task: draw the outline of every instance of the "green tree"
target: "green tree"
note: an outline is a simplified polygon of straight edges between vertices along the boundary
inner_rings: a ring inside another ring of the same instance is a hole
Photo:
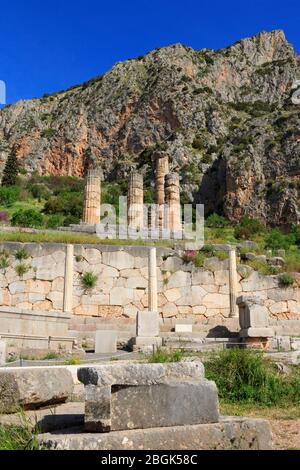
[[[2,185],[3,186],[15,186],[17,181],[17,177],[20,169],[18,161],[16,155],[15,150],[12,150],[6,162],[5,167],[3,172]]]

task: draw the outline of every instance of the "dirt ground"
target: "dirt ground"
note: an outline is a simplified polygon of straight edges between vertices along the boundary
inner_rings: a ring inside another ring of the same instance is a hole
[[[258,407],[256,408],[252,405],[243,405],[221,404],[221,413],[224,415],[233,415],[262,418],[269,420],[271,424],[273,445],[274,450],[300,450],[300,406],[296,407],[280,408],[266,408]]]

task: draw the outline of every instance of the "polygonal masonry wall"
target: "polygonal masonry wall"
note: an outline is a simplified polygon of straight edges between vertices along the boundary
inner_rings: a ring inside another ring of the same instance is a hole
[[[91,316],[134,325],[137,311],[149,310],[148,279],[148,263],[149,247],[130,247],[95,245],[74,245],[73,272],[70,278],[73,287],[65,282],[67,245],[57,244],[34,244],[2,243],[0,249],[9,251],[8,268],[0,271],[0,305],[4,307],[16,307],[20,309],[38,311],[67,311],[77,316]],[[174,324],[175,321],[188,318],[192,323],[207,323],[211,326],[228,323],[230,314],[229,263],[228,259],[221,261],[216,257],[206,259],[203,268],[197,268],[191,264],[185,264],[180,253],[170,249],[157,248],[157,298],[158,310],[165,324]],[[244,265],[237,265],[237,296],[244,294],[259,296],[268,311],[270,321],[285,320],[300,320],[300,287],[279,288],[278,276],[263,276]],[[19,248],[24,248],[30,256],[24,262],[29,270],[21,277],[15,272],[18,262],[13,255]],[[81,275],[90,271],[98,276],[96,287],[88,291],[82,286]],[[66,303],[66,286],[69,286],[69,299]],[[72,308],[65,306],[70,304],[70,295]]]

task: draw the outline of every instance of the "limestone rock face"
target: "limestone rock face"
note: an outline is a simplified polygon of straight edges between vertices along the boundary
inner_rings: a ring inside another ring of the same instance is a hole
[[[92,158],[103,168],[105,178],[114,181],[124,180],[135,169],[148,178],[155,170],[156,161],[169,161],[170,171],[180,172],[183,198],[204,203],[207,211],[222,209],[231,220],[239,219],[244,213],[284,226],[299,221],[300,126],[299,105],[292,103],[293,84],[300,76],[300,59],[286,39],[282,31],[272,31],[244,39],[225,49],[215,51],[207,49],[197,50],[178,44],[154,50],[142,57],[117,64],[103,76],[61,92],[39,99],[18,102],[0,111],[0,170],[2,170],[11,148],[15,146],[21,164],[29,173],[37,170],[42,174],[83,176]],[[156,190],[161,194],[162,184]]]

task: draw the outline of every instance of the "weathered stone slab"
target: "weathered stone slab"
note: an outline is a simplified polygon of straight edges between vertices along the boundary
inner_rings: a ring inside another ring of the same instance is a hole
[[[112,388],[111,407],[112,411],[111,416],[111,430],[140,429],[144,429],[154,427],[163,427],[218,422],[219,418],[217,391],[214,383],[203,380],[199,383],[185,382],[186,383],[171,382],[166,384],[135,386],[115,386]]]
[[[175,327],[175,332],[178,333],[192,333],[193,331],[193,325],[191,324],[176,324]]]
[[[272,448],[270,423],[266,420],[232,417],[221,418],[220,423],[180,426],[176,427],[154,428],[139,430],[118,431],[107,434],[88,434],[69,432],[39,435],[39,441],[49,449],[54,450],[185,450],[268,450]]]
[[[201,380],[204,376],[204,367],[202,363],[198,362],[184,362],[160,364],[105,364],[93,367],[87,367],[79,368],[78,373],[78,380],[85,385],[110,386],[123,384],[124,385],[148,385],[164,383],[175,378]]]
[[[159,336],[159,316],[158,312],[146,311],[139,311],[137,315],[137,336],[140,337],[154,337]]]
[[[95,353],[116,353],[117,351],[117,332],[112,330],[104,330],[100,331],[96,331],[95,342]]]
[[[73,382],[72,375],[67,369],[61,368],[19,368],[17,369],[0,369],[0,413],[11,413],[18,412],[22,407],[26,410],[30,409],[34,409],[52,404],[62,403],[72,396],[73,388]]]

